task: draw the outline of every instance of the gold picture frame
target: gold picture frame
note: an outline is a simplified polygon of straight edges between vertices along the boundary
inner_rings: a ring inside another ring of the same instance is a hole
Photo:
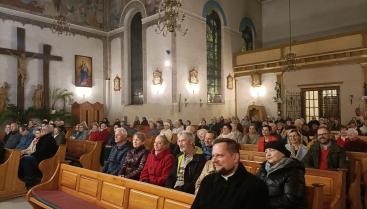
[[[234,79],[233,77],[230,73],[227,77],[227,89],[232,90],[234,85],[234,83],[233,85]]]
[[[90,57],[79,55],[75,55],[75,86],[80,87],[92,87],[92,77],[93,73],[92,64],[92,57]]]
[[[197,84],[199,83],[198,76],[198,70],[194,69],[193,69],[189,71],[189,83],[192,84]]]
[[[114,79],[114,86],[113,84],[114,88],[114,91],[120,91],[121,90],[121,86],[120,82],[121,80],[119,76],[117,74]]]
[[[163,81],[162,74],[162,70],[161,72],[158,68],[154,71],[153,72],[153,81],[152,79],[153,85],[162,85]]]

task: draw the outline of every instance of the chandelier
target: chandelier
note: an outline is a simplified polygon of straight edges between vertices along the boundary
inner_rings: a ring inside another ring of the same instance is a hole
[[[182,6],[181,0],[161,0],[158,10],[159,17],[156,26],[155,31],[158,33],[163,33],[163,36],[166,36],[168,32],[176,34],[177,31],[181,33],[184,37],[185,36],[188,30],[187,28],[183,28],[182,25],[181,25],[185,18],[185,14],[179,10]]]
[[[70,23],[67,17],[61,14],[60,10],[58,10],[59,15],[54,17],[54,18],[51,29],[53,33],[57,33],[58,35],[62,35],[64,32],[66,36],[71,34]]]
[[[286,71],[295,71],[296,69],[296,55],[293,51],[292,53],[292,37],[291,12],[291,5],[290,1],[292,0],[288,0],[289,11],[288,16],[289,14],[289,52],[285,55],[284,60],[284,61],[286,65]]]

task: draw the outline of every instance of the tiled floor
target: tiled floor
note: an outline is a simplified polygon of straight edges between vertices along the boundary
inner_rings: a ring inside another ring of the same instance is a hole
[[[0,208],[3,209],[32,209],[31,205],[26,201],[25,197],[19,197],[21,198],[17,198],[1,202],[0,203]]]

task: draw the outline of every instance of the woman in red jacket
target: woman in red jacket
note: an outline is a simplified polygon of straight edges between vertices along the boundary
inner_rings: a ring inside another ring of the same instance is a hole
[[[162,186],[164,185],[169,175],[174,162],[174,158],[170,151],[169,146],[169,142],[167,138],[163,135],[158,135],[155,140],[154,144],[154,148],[149,154],[144,168],[141,173],[140,177],[140,181]]]

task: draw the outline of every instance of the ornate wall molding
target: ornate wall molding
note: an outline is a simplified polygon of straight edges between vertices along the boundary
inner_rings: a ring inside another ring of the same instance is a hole
[[[367,32],[362,32],[353,34],[338,36],[328,37],[322,39],[318,39],[296,44],[292,48],[297,55],[296,62],[297,69],[303,69],[308,68],[353,63],[358,64],[367,62],[367,46],[364,40],[365,35]],[[267,73],[284,72],[286,67],[286,64],[283,58],[285,53],[289,51],[287,45],[267,49],[256,50],[246,53],[241,53],[234,56],[234,67],[235,77],[250,75],[255,72]]]

